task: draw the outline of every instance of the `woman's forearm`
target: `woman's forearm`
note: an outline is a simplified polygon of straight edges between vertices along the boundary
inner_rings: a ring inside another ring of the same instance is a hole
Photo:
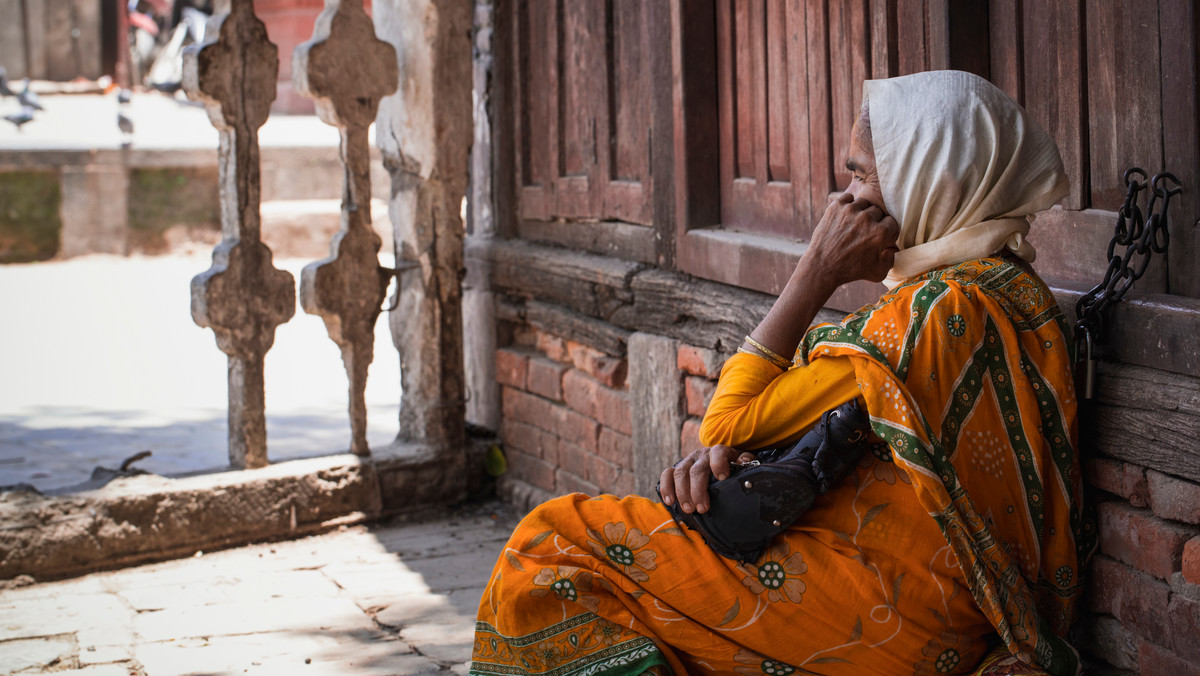
[[[790,360],[808,328],[837,286],[817,261],[806,255],[801,259],[782,292],[765,317],[749,335],[753,340],[769,350]],[[765,356],[769,356],[748,340],[741,346],[745,350]]]

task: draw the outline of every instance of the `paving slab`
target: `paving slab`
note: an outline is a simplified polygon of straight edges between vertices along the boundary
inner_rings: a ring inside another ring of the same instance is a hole
[[[71,580],[0,590],[0,673],[41,674],[133,675],[234,674],[372,675],[468,673],[475,613],[485,580],[516,520],[506,505],[492,503],[417,522],[353,527],[293,541],[259,544],[161,563],[94,574]]]

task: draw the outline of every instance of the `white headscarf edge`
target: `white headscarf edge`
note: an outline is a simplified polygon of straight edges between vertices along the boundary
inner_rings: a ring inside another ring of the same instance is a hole
[[[1027,239],[1032,214],[1053,205],[1068,192],[1069,185],[1056,144],[1018,104],[982,77],[959,71],[933,71],[895,78],[863,82],[884,205],[900,226],[899,250],[885,283],[890,288],[911,277],[940,266],[992,255],[1005,248],[1032,262],[1037,253]]]

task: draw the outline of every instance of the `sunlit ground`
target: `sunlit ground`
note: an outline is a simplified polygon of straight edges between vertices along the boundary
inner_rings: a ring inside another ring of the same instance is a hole
[[[212,332],[194,324],[190,315],[189,280],[209,266],[208,255],[153,257],[90,256],[69,261],[0,266],[0,374],[0,486],[24,481],[44,489],[84,482],[97,464],[112,468],[132,454],[149,448],[154,455],[136,466],[165,475],[226,465],[226,356],[218,350]],[[292,320],[277,329],[275,344],[265,360],[269,455],[273,460],[341,452],[348,448],[347,381],[337,346],[328,337],[321,319],[298,310]],[[368,379],[369,443],[384,446],[398,434],[399,365],[384,315],[376,325],[376,356]],[[297,277],[306,260],[276,261]]]

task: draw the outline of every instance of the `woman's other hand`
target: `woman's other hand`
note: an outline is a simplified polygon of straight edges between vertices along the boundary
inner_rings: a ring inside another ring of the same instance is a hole
[[[709,508],[709,498],[707,489],[710,477],[715,477],[719,480],[729,477],[731,462],[749,462],[755,459],[755,454],[748,452],[741,452],[729,446],[719,445],[695,450],[674,466],[664,469],[660,477],[659,490],[664,504],[671,505],[677,502],[684,513],[706,513]]]

